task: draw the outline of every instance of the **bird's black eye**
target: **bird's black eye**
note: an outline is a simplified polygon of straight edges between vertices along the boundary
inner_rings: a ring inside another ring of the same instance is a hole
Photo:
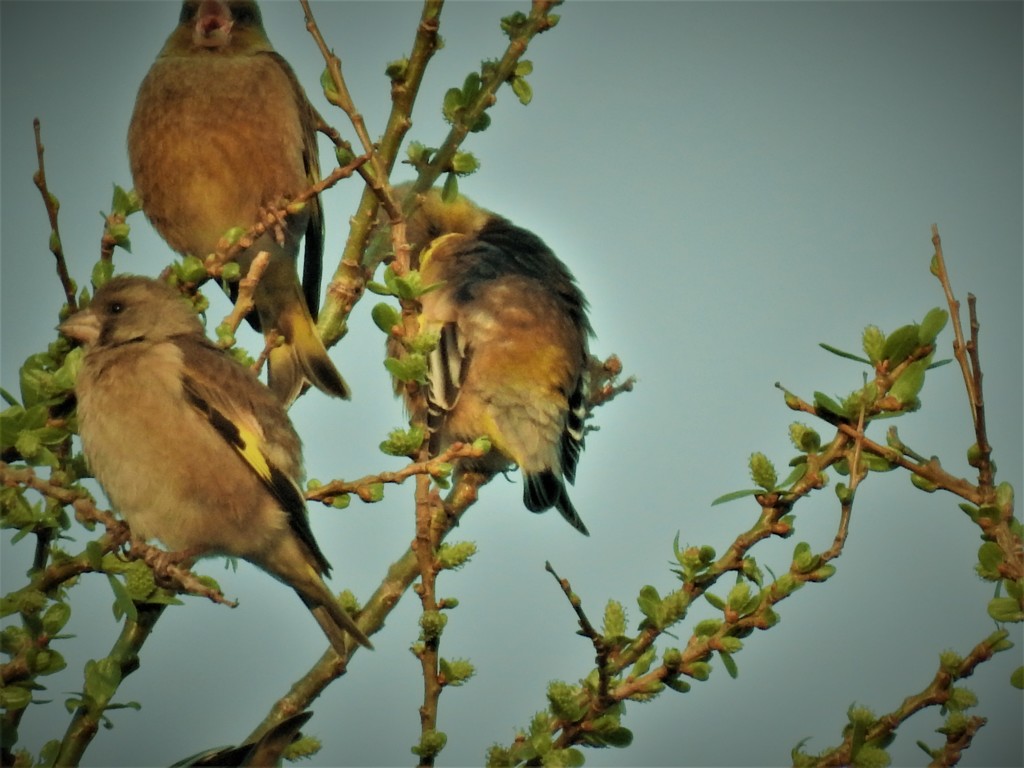
[[[244,26],[252,26],[261,23],[260,13],[258,7],[252,4],[246,3],[231,6],[231,15],[235,23]]]
[[[187,2],[183,3],[179,19],[179,24],[183,24],[193,20],[198,10],[199,6],[199,2]]]
[[[120,314],[125,309],[125,305],[122,302],[114,300],[116,301],[111,301],[108,305],[108,310],[111,314],[116,315]]]

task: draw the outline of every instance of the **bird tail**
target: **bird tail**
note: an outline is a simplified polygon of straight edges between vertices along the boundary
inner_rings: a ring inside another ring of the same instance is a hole
[[[289,403],[297,396],[306,380],[324,393],[344,399],[350,399],[350,389],[329,357],[306,305],[295,284],[296,299],[285,304],[273,323],[264,323],[264,328],[276,327],[283,336],[284,342],[270,351],[268,358],[268,384],[282,402]]]
[[[314,598],[296,589],[298,594],[319,624],[333,647],[340,656],[347,656],[346,637],[346,632],[360,644],[369,649],[373,649],[373,645],[348,614],[340,605],[324,584],[325,595]]]
[[[558,510],[565,520],[571,524],[576,530],[585,535],[589,535],[589,532],[569,498],[563,479],[550,469],[546,469],[540,472],[532,472],[525,475],[523,500],[524,504],[530,511],[538,513],[554,507]]]

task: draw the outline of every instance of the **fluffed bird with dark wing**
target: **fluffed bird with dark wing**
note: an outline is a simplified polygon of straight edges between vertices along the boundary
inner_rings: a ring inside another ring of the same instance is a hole
[[[370,648],[369,640],[339,604],[322,578],[331,570],[310,529],[302,490],[301,443],[280,400],[249,371],[211,343],[188,303],[168,285],[143,277],[119,276],[100,287],[88,308],[75,314],[60,326],[61,333],[84,344],[85,352],[75,386],[80,437],[87,462],[112,503],[126,521],[136,539],[156,538],[185,558],[222,554],[246,559],[294,589],[317,620],[339,655],[346,655],[346,633]]]
[[[489,437],[493,449],[482,459],[461,466],[491,475],[517,465],[524,474],[524,505],[535,513],[555,507],[578,532],[589,533],[567,494],[566,481],[573,483],[583,443],[583,423],[586,413],[588,338],[592,333],[586,301],[569,270],[537,236],[461,197],[447,204],[436,189],[422,194],[407,222],[407,238],[424,284],[439,287],[422,295],[421,329],[439,333],[439,342],[428,360],[427,414],[432,456],[453,442]],[[404,185],[395,190],[400,196],[409,189]]]
[[[185,0],[180,19],[140,86],[128,133],[128,152],[134,183],[147,217],[173,250],[202,258],[215,251],[221,238],[233,227],[252,227],[266,211],[294,198],[320,179],[316,135],[317,115],[287,62],[273,48],[264,29],[259,8],[253,0]],[[324,228],[318,196],[279,226],[271,227],[237,258],[244,275],[260,250],[270,253],[270,261],[254,294],[256,309],[249,322],[266,334],[277,329],[284,342],[270,351],[268,381],[278,398],[289,404],[307,381],[328,394],[348,399],[349,389],[328,356],[312,319],[318,310]],[[304,278],[300,287],[296,269],[299,241],[305,235]]]

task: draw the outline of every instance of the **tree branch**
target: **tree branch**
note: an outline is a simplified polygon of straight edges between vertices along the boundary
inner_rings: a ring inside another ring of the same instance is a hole
[[[44,147],[41,140],[41,124],[39,118],[34,118],[33,123],[37,161],[37,170],[33,175],[33,181],[42,196],[51,229],[49,247],[56,260],[56,271],[62,286],[70,314],[78,310],[75,285],[68,272],[60,234],[58,221],[59,201],[49,190],[46,178],[44,162]]]

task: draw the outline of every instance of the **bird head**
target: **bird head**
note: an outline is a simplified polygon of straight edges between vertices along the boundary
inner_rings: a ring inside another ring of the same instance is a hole
[[[182,5],[178,26],[167,41],[160,55],[193,55],[199,53],[218,53],[224,55],[247,55],[273,49],[264,30],[260,9],[254,0],[185,0]]]
[[[180,334],[203,334],[202,324],[182,296],[164,283],[152,279],[134,276],[120,276],[110,280],[97,291],[88,308],[73,315],[59,326],[59,332],[87,346],[114,346],[127,343],[145,341],[158,342]]]

